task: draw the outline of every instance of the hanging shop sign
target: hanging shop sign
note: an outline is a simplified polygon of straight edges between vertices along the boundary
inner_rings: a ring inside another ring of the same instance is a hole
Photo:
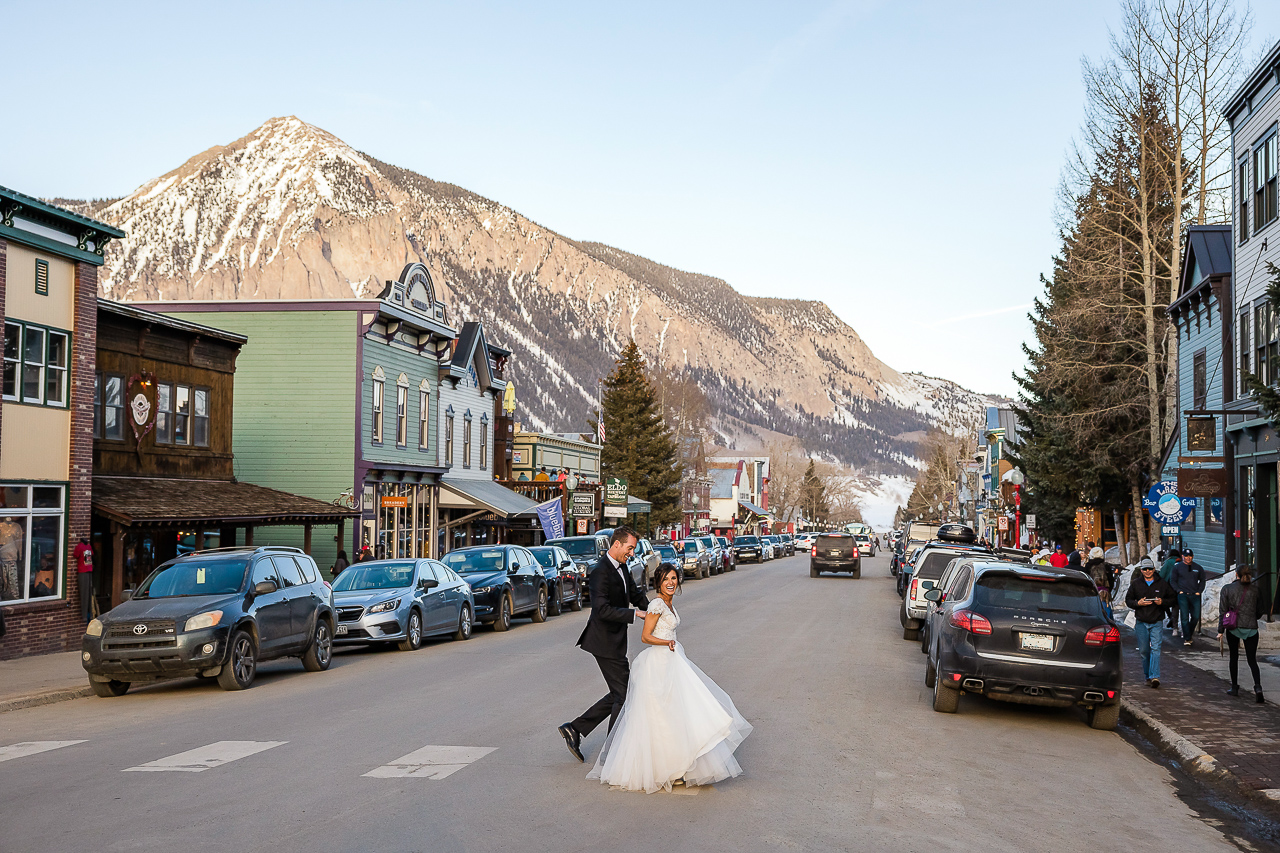
[[[380,500],[380,504],[382,508],[409,508],[409,496],[382,496]]]
[[[1217,434],[1216,417],[1196,417],[1187,417],[1187,449],[1191,452],[1214,452],[1218,449],[1216,441]]]
[[[571,495],[570,504],[571,516],[577,518],[591,518],[597,515],[594,491],[573,491]]]
[[[1179,469],[1177,473],[1177,493],[1184,499],[1190,498],[1219,497],[1225,496],[1227,489],[1227,473],[1225,468],[1212,469],[1202,468]]]
[[[1194,510],[1196,505],[1194,498],[1181,498],[1179,494],[1178,483],[1174,481],[1162,481],[1152,486],[1143,502],[1144,507],[1155,521],[1162,525],[1181,525]]]
[[[628,505],[628,480],[617,478],[607,478],[605,481],[605,497],[604,502],[606,507],[613,506],[620,506],[624,508]]]

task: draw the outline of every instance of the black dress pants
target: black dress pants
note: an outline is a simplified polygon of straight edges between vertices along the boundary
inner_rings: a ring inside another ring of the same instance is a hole
[[[570,724],[581,735],[585,737],[607,717],[610,730],[616,721],[626,697],[629,675],[629,663],[626,657],[616,659],[597,657],[596,660],[610,691]]]

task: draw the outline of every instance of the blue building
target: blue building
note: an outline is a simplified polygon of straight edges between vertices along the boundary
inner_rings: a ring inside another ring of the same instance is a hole
[[[1178,336],[1178,427],[1165,447],[1160,466],[1162,480],[1178,481],[1180,497],[1196,497],[1196,508],[1176,533],[1162,536],[1165,544],[1194,549],[1196,561],[1210,571],[1223,572],[1233,561],[1226,520],[1231,515],[1229,473],[1225,461],[1225,441],[1222,418],[1212,415],[1224,408],[1224,380],[1229,381],[1232,368],[1230,328],[1232,305],[1232,227],[1228,224],[1189,227],[1187,236],[1178,297],[1169,307],[1170,320]]]

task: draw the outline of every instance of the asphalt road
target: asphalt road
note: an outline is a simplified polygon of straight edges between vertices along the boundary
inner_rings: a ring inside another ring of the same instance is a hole
[[[433,641],[417,652],[343,650],[327,673],[307,674],[295,660],[266,664],[249,692],[231,693],[189,680],[137,690],[119,699],[90,698],[2,714],[0,724],[0,851],[342,851],[820,851],[1233,850],[1218,832],[1195,817],[1175,796],[1168,773],[1115,734],[1090,730],[1079,713],[1002,705],[966,696],[956,716],[933,713],[918,645],[901,640],[897,597],[883,557],[866,561],[863,578],[808,575],[808,557],[797,556],[688,584],[677,602],[683,621],[679,634],[691,658],[729,692],[756,729],[738,751],[745,775],[710,787],[650,795],[615,791],[583,778],[604,737],[603,727],[585,741],[588,767],[572,759],[555,729],[605,692],[593,659],[573,646],[588,613],[565,614],[538,626],[521,619],[505,636],[481,629],[470,642]],[[13,743],[81,740],[30,755]],[[640,648],[638,626],[630,639],[633,654]]]

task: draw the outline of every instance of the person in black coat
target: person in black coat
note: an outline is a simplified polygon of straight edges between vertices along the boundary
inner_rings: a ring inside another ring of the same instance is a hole
[[[1181,553],[1181,560],[1172,567],[1170,583],[1177,594],[1177,602],[1181,617],[1181,635],[1185,646],[1192,646],[1193,635],[1198,629],[1201,616],[1202,594],[1206,585],[1205,571],[1198,563],[1194,562],[1192,549],[1186,548]]]
[[[1150,558],[1143,558],[1133,573],[1126,596],[1125,603],[1134,613],[1136,621],[1134,628],[1143,661],[1144,676],[1151,687],[1159,687],[1159,663],[1165,615],[1176,595],[1174,589],[1156,573],[1156,567]]]
[[[581,738],[587,735],[607,717],[611,729],[618,716],[626,697],[630,671],[627,655],[627,629],[639,616],[642,621],[650,603],[644,592],[637,587],[626,563],[634,552],[638,538],[636,531],[622,525],[613,532],[608,551],[600,559],[589,576],[591,614],[576,645],[595,656],[609,692],[572,722],[559,725],[559,731],[571,752],[581,762],[585,760],[581,751]]]

